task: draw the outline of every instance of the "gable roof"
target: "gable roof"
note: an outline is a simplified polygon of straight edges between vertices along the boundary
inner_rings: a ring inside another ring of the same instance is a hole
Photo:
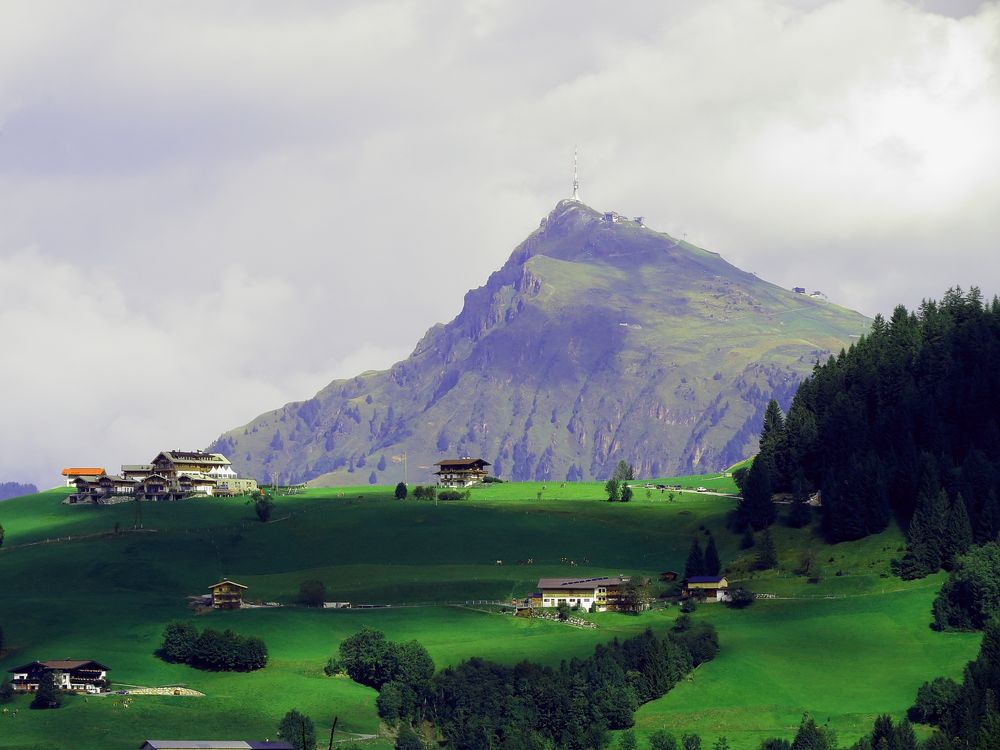
[[[688,583],[719,583],[726,578],[723,576],[692,576],[686,579]]]
[[[102,467],[71,467],[65,468],[61,472],[63,476],[99,476],[105,474],[105,469]]]
[[[92,660],[50,660],[48,661],[37,661],[8,670],[8,672],[27,672],[40,667],[45,669],[54,670],[69,671],[84,667],[90,667],[96,669],[108,671],[108,667]]]
[[[213,589],[219,586],[226,584],[236,586],[243,589],[247,589],[248,587],[244,585],[235,582],[228,579],[224,579],[224,580],[214,584],[213,584],[207,588]]]
[[[592,578],[542,578],[538,580],[538,589],[548,589],[561,588],[574,590],[579,589],[592,589],[600,586],[619,585],[623,583],[626,579],[619,577],[596,577]]]
[[[480,458],[464,458],[460,459],[448,459],[435,463],[434,466],[449,467],[475,466],[480,467],[490,466],[491,464]]]
[[[150,463],[155,463],[162,457],[168,462],[176,464],[192,463],[222,465],[229,465],[230,461],[222,454],[216,453],[209,453],[202,451],[182,451],[174,450],[160,452]]]

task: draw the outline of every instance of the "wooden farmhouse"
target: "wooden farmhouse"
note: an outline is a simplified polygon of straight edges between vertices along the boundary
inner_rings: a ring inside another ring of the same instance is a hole
[[[222,454],[199,451],[165,451],[160,453],[148,464],[127,464],[122,466],[120,476],[108,476],[102,468],[69,468],[62,470],[68,484],[77,490],[68,497],[67,502],[108,503],[131,499],[155,501],[175,500],[193,496],[232,495],[249,493],[258,490],[256,480],[239,478],[226,457]]]
[[[74,487],[77,479],[83,477],[87,477],[95,479],[106,474],[104,467],[67,467],[62,470],[62,475],[65,479],[66,487]]]
[[[434,464],[440,468],[435,474],[438,479],[438,485],[442,487],[457,488],[464,488],[480,482],[488,475],[484,467],[492,465],[481,458],[464,457],[459,459],[447,459]]]
[[[224,609],[237,609],[241,607],[243,602],[243,593],[248,587],[229,580],[224,578],[224,580],[210,586],[211,595],[213,608]]]
[[[107,686],[107,667],[95,661],[89,660],[52,660],[43,662],[37,661],[8,670],[13,676],[11,682],[15,690],[21,692],[36,692],[43,676],[47,673],[53,673],[57,689],[77,692],[98,693]]]
[[[630,579],[621,577],[600,577],[598,578],[541,578],[538,582],[539,598],[542,608],[557,607],[562,603],[570,607],[577,606],[588,611],[593,609],[599,612],[619,609],[622,585]]]
[[[720,576],[692,576],[686,580],[683,595],[684,597],[695,596],[703,596],[708,600],[721,601],[725,599],[726,594],[729,584],[727,578]]]

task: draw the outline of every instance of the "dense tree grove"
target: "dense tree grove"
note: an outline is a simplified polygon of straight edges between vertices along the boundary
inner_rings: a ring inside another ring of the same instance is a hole
[[[684,576],[687,580],[693,576],[718,576],[721,569],[721,562],[714,538],[709,531],[706,547],[703,553],[698,537],[694,537],[685,563]]]
[[[356,634],[344,640],[339,647],[340,665],[354,681],[381,690],[386,683],[394,682],[415,686],[426,683],[434,673],[434,664],[426,649],[417,641],[398,643],[391,641],[380,631],[365,627]]]
[[[164,640],[157,654],[166,661],[188,664],[197,668],[220,671],[252,671],[266,667],[268,652],[263,640],[257,637],[239,635],[230,630],[221,632],[211,629],[205,629],[200,634],[192,624],[181,622],[168,624],[164,632]]]
[[[1000,601],[1000,544],[993,542],[971,549],[968,554],[958,557],[954,569],[935,600],[933,607],[934,622],[933,627],[939,630],[969,630],[982,628],[997,614]]]
[[[419,643],[394,644],[378,631],[366,629],[344,641],[340,648],[341,662],[354,680],[381,689],[376,703],[381,717],[391,724],[402,724],[400,735],[410,737],[406,727],[430,721],[451,747],[473,750],[496,748],[539,750],[562,748],[577,750],[607,747],[608,730],[630,728],[637,706],[664,695],[697,665],[714,658],[719,648],[715,630],[709,623],[695,623],[687,615],[680,617],[666,638],[659,638],[650,630],[624,641],[597,646],[592,657],[565,662],[557,669],[527,662],[511,667],[474,658],[433,675],[433,662]],[[669,748],[673,738],[663,733],[656,739],[660,747]]]
[[[831,542],[854,539],[884,530],[894,510],[905,523],[916,515],[915,535],[902,571],[912,577],[949,564],[972,542],[992,541],[1000,530],[1000,401],[993,396],[1000,387],[1000,298],[986,304],[976,287],[965,293],[958,288],[949,290],[940,302],[925,301],[915,313],[898,306],[888,321],[877,315],[870,332],[844,352],[822,364],[801,384],[784,419],[774,402],[767,408],[758,457],[742,480],[743,497],[738,516],[740,523],[760,530],[776,520],[770,493],[821,490],[823,530]]]

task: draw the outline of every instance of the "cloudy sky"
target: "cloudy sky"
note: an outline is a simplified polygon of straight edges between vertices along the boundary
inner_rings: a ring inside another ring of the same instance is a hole
[[[426,328],[456,316],[466,289],[480,285],[570,188],[573,147],[581,148],[581,196],[595,208],[644,215],[651,227],[681,235],[778,284],[822,289],[833,300],[871,315],[942,293],[948,286],[978,284],[988,296],[1000,291],[1000,3],[954,0],[701,0],[686,2],[539,2],[532,0],[309,2],[0,2],[0,336],[4,354],[0,377],[0,479],[55,485],[62,466],[148,461],[159,449],[206,446],[218,434],[286,401],[307,398],[331,379],[386,366],[407,355]]]

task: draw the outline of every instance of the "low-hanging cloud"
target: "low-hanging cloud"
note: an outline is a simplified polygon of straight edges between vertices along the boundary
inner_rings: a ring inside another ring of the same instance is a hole
[[[947,286],[977,284],[993,295],[1000,267],[994,248],[1000,201],[1000,6],[994,2],[754,1],[606,5],[514,2],[432,3],[410,2],[319,3],[7,4],[0,30],[0,202],[0,339],[5,344],[0,479],[53,484],[62,465],[143,461],[162,448],[203,446],[221,432],[289,399],[307,398],[330,379],[389,364],[405,355],[430,324],[454,317],[466,289],[481,284],[557,200],[567,194],[573,146],[581,146],[582,197],[594,207],[644,215],[651,227],[681,235],[778,284],[822,289],[835,301],[871,314],[940,294]]]

